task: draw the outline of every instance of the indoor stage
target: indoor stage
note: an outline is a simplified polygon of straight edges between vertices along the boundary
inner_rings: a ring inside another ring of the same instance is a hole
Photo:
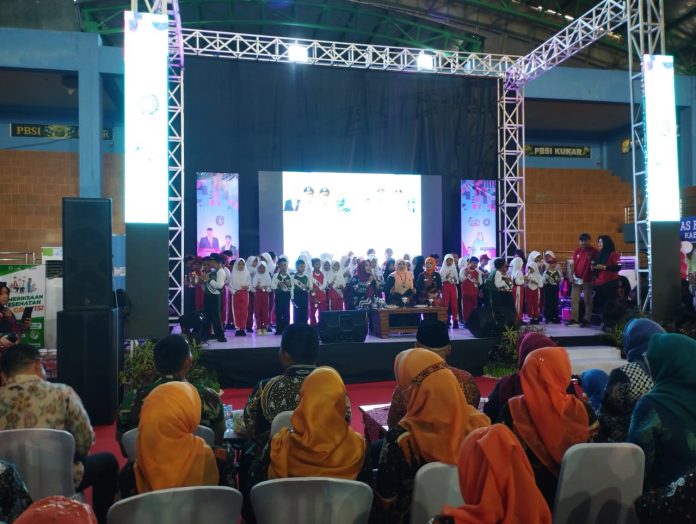
[[[276,375],[282,372],[278,357],[278,353],[281,337],[276,335],[258,336],[254,333],[243,337],[234,337],[234,331],[226,331],[228,342],[209,341],[201,359],[202,363],[216,371],[222,387],[251,387],[260,379]],[[346,383],[354,383],[393,380],[393,360],[399,352],[413,347],[415,336],[411,335],[394,336],[384,339],[369,335],[364,343],[348,343],[320,344],[318,363],[336,368]],[[616,348],[610,346],[605,333],[595,327],[584,328],[550,324],[545,326],[545,333],[569,351],[574,372],[579,372],[589,367],[599,367],[612,369],[621,364]],[[498,337],[476,338],[466,328],[450,329],[452,352],[447,361],[452,365],[469,371],[475,375],[481,375],[490,350],[498,341]]]

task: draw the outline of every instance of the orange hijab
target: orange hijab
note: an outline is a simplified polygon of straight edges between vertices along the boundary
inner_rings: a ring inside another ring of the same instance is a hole
[[[431,275],[435,272],[436,266],[436,262],[434,258],[430,257],[426,257],[426,258],[424,262],[424,267],[423,272],[428,274]],[[427,268],[427,263],[430,261],[432,263],[432,267],[429,271]]]
[[[349,405],[344,384],[340,376],[332,367],[318,367],[303,382],[300,392],[300,401],[291,418],[292,429],[283,428],[272,438],[268,471],[268,479],[293,477],[316,476],[334,477],[355,480],[362,469],[367,445],[363,437],[351,429],[347,415]]]
[[[566,350],[559,347],[549,347],[535,350],[527,356],[520,372],[520,376],[523,395],[509,399],[509,407],[513,419],[515,431],[543,464],[557,476],[560,471],[560,465],[565,451],[574,444],[588,441],[589,435],[589,419],[584,403],[576,397],[567,393],[566,388],[571,379],[571,366]]]
[[[455,524],[551,524],[552,520],[548,505],[536,485],[533,471],[525,452],[516,437],[505,425],[495,424],[488,427],[474,430],[464,441],[459,452],[457,464],[460,488],[465,504],[457,509],[446,505],[441,514],[454,518]]]
[[[433,352],[422,348],[414,348],[398,354],[395,360],[395,375],[397,384],[408,400],[407,414],[397,423],[409,431],[419,450],[420,455],[429,462],[438,461],[449,464],[455,464],[458,450],[464,437],[476,428],[490,425],[490,419],[468,404],[459,384],[443,359]],[[402,448],[406,457],[410,457],[410,452]],[[403,439],[399,442],[409,446]]]
[[[142,493],[162,489],[191,486],[218,485],[219,477],[215,457],[210,447],[199,437],[192,435],[201,421],[201,399],[195,388],[189,383],[174,381],[158,386],[148,394],[143,403],[138,429],[137,458],[134,466],[138,492]]]

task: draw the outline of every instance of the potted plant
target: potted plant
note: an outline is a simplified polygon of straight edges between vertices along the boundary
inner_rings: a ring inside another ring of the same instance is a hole
[[[518,370],[518,347],[520,338],[525,334],[531,332],[543,334],[545,330],[544,326],[538,325],[521,325],[516,323],[505,327],[501,335],[500,340],[489,352],[489,359],[487,363],[484,367],[484,375],[496,378],[499,378],[514,373]]]

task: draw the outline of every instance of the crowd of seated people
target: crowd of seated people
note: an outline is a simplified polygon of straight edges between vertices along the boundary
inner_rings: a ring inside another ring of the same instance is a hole
[[[306,324],[293,324],[284,331],[279,355],[285,371],[282,375],[261,382],[254,390],[244,411],[252,441],[246,452],[247,464],[237,471],[225,446],[210,445],[194,434],[204,415],[206,393],[185,380],[189,355],[184,337],[166,337],[158,345],[160,380],[138,392],[126,404],[130,410],[137,407],[137,454],[119,474],[121,497],[175,487],[216,485],[239,486],[246,500],[253,485],[268,479],[315,476],[355,480],[368,484],[375,494],[369,520],[376,523],[409,523],[416,474],[426,463],[439,462],[456,466],[464,505],[457,507],[444,506],[432,520],[437,524],[460,522],[550,523],[563,455],[576,443],[629,442],[638,445],[645,454],[644,492],[634,505],[642,522],[689,522],[696,507],[696,402],[696,341],[684,335],[666,333],[649,319],[632,319],[624,328],[624,343],[630,362],[603,379],[595,373],[587,373],[587,396],[573,386],[567,351],[539,333],[522,337],[519,347],[519,372],[500,380],[483,413],[477,409],[476,396],[466,372],[448,366],[449,338],[446,324],[433,320],[421,323],[415,347],[397,354],[394,364],[395,390],[390,426],[382,440],[370,443],[350,428],[351,408],[340,373],[330,367],[316,366],[318,339],[316,329]],[[72,433],[76,441],[75,490],[93,486],[94,519],[102,523],[116,492],[116,462],[113,456],[88,455],[94,435],[79,398],[68,386],[46,383],[37,350],[21,343],[7,350],[1,366],[7,384],[0,388],[0,429],[31,427],[61,428]],[[0,462],[0,519],[32,522],[21,514],[32,501],[16,468]],[[281,411],[292,411],[290,426],[270,435],[271,421]],[[244,506],[244,521],[254,522],[253,506]]]

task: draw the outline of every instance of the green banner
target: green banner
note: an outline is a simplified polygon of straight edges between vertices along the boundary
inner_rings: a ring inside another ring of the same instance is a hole
[[[79,138],[79,126],[60,124],[39,124],[11,123],[11,137],[18,137],[41,138],[66,139],[75,139]],[[102,139],[108,141],[113,140],[113,128],[104,128],[102,132]]]
[[[527,144],[525,147],[525,155],[529,157],[555,157],[578,158],[591,158],[591,146],[570,146],[548,145],[535,145]]]
[[[22,336],[21,340],[39,348],[44,348],[45,291],[45,269],[43,265],[12,264],[14,265],[0,265],[0,283],[10,289],[10,296],[7,307],[17,320],[21,320],[25,307],[32,306],[31,324],[29,328]]]

